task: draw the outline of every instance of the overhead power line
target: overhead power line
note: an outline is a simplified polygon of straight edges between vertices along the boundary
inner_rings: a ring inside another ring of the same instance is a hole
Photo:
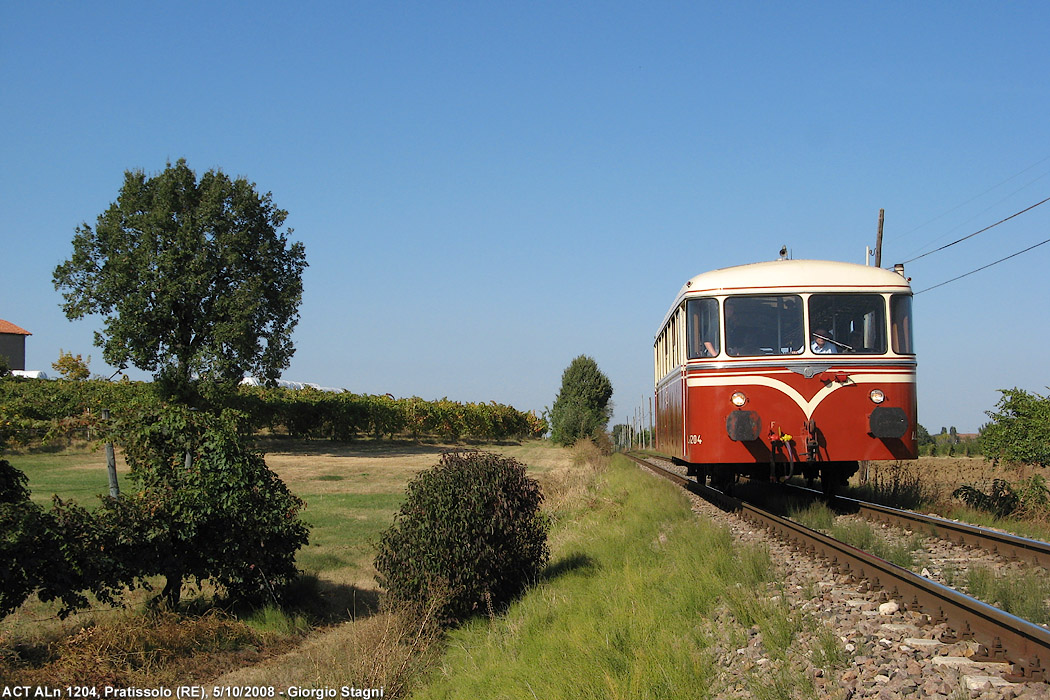
[[[1050,155],[1048,155],[995,185],[938,215],[902,234],[897,234],[894,238],[906,237],[918,230],[980,198],[1042,164],[1050,159]],[[1050,174],[1049,172],[1040,175],[1014,191],[995,204],[1001,203],[1010,197],[1025,189]],[[984,211],[992,208],[988,207]]]
[[[906,264],[922,258],[950,247],[956,244],[978,235],[1031,210],[1049,201],[1050,197],[1043,200],[1009,216],[980,230],[931,251],[905,261],[904,264]]]
[[[914,293],[916,295],[943,286],[1010,259],[1018,256],[1045,244],[1050,243],[1050,238],[1041,242],[1015,253],[954,278]]]

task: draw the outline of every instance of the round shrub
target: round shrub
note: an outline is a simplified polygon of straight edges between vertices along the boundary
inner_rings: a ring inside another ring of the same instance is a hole
[[[478,451],[458,451],[444,454],[437,466],[416,476],[408,485],[406,497],[391,528],[382,535],[375,564],[380,575],[379,580],[395,602],[436,607],[437,616],[446,623],[460,622],[475,614],[502,608],[534,581],[549,559],[546,521],[539,509],[543,497],[538,483],[525,475],[525,466],[516,460]]]

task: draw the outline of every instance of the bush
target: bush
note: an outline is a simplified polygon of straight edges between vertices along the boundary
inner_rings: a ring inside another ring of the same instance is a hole
[[[55,499],[55,506],[50,512],[31,501],[25,475],[0,458],[0,559],[4,564],[0,569],[0,619],[13,612],[35,591],[43,602],[61,600],[59,616],[64,617],[89,603],[81,591],[92,590],[101,601],[113,603],[115,590],[131,579],[121,575],[125,572],[112,557],[86,511]]]
[[[972,485],[964,485],[959,487],[952,492],[952,497],[960,499],[972,508],[990,513],[998,518],[1003,518],[1013,513],[1020,506],[1020,498],[1014,491],[1010,483],[1002,479],[994,479],[989,492],[985,493]]]
[[[114,603],[121,589],[135,579],[135,570],[125,565],[114,529],[101,527],[92,514],[72,503],[63,502],[55,496],[53,508],[48,512],[32,501],[26,475],[2,458],[6,437],[6,432],[0,429],[0,563],[0,619],[10,614],[35,592],[42,601],[61,600],[59,616],[63,618],[89,603],[82,591],[91,591],[102,602]]]
[[[444,454],[437,466],[416,476],[408,485],[406,498],[392,526],[381,537],[375,562],[380,582],[396,603],[425,606],[439,599],[439,616],[444,623],[460,622],[479,612],[492,611],[509,603],[536,577],[548,561],[547,522],[539,511],[542,495],[538,483],[525,474],[525,466],[513,459],[477,451],[459,451]]]
[[[0,561],[5,562],[0,569],[0,619],[14,610],[41,585],[47,572],[55,567],[52,555],[57,548],[49,532],[47,516],[40,507],[30,501],[25,475],[10,465],[6,460],[0,459]]]
[[[987,413],[994,421],[981,429],[981,442],[985,455],[994,459],[1003,459],[1010,462],[1050,466],[1050,398],[1016,388],[1001,391],[1002,396],[997,405],[998,411]]]

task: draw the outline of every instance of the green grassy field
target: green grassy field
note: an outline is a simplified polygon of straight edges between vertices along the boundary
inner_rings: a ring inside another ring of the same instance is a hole
[[[32,500],[43,505],[50,503],[53,493],[65,500],[72,499],[90,509],[99,503],[98,496],[109,494],[109,487],[105,453],[101,450],[94,451],[82,450],[67,450],[63,451],[36,451],[8,453],[4,457],[13,466],[24,472],[29,479]],[[122,489],[129,488],[126,465],[118,459],[118,483]]]

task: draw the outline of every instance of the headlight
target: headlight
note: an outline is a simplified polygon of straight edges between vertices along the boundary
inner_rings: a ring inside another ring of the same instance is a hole
[[[746,395],[742,392],[737,391],[733,393],[731,397],[731,401],[734,406],[738,407],[742,407],[747,401]]]
[[[884,402],[885,396],[882,390],[877,389],[873,389],[869,394],[870,399],[876,404],[880,404]]]

